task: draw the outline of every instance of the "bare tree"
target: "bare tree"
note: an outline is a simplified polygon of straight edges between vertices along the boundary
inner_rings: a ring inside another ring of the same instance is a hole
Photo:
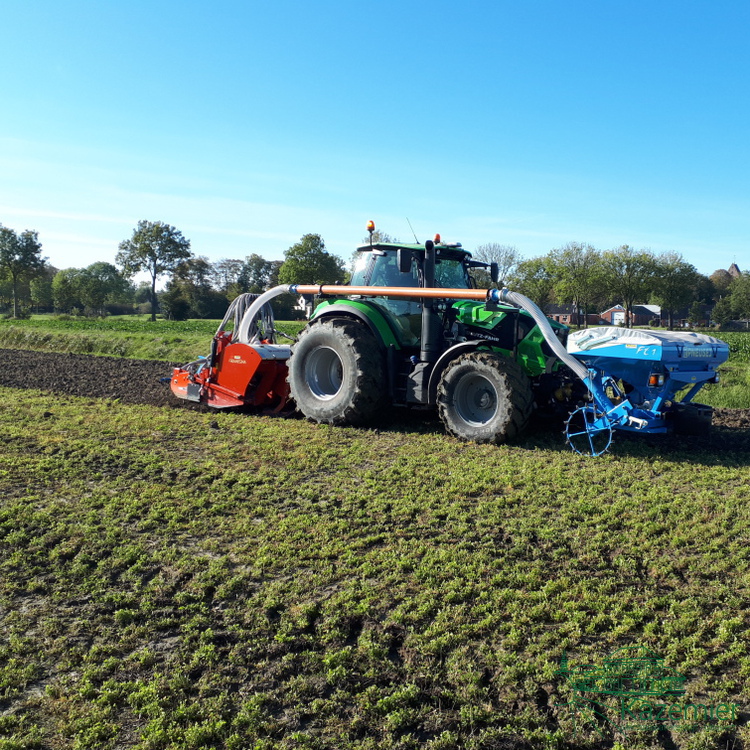
[[[243,270],[244,262],[239,259],[222,259],[212,264],[211,273],[212,282],[215,288],[222,292],[226,292],[230,286],[237,284]]]
[[[480,261],[488,263],[497,263],[498,267],[498,282],[499,286],[503,286],[516,269],[521,261],[521,256],[518,250],[515,246],[506,245],[495,243],[489,243],[478,246],[472,254],[473,258]]]

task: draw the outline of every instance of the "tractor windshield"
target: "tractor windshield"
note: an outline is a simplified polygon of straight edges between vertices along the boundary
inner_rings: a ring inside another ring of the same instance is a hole
[[[351,285],[358,286],[419,287],[416,265],[413,261],[409,273],[400,273],[397,264],[396,251],[360,252],[355,264],[351,281]]]
[[[470,279],[465,266],[461,261],[453,259],[445,259],[437,258],[435,270],[435,287],[464,289],[465,288],[471,288]]]
[[[414,259],[408,273],[401,273],[398,268],[396,250],[376,250],[360,252],[355,262],[350,284],[354,286],[420,287],[420,269]],[[473,287],[465,265],[460,259],[437,256],[435,267],[435,287],[464,289]]]

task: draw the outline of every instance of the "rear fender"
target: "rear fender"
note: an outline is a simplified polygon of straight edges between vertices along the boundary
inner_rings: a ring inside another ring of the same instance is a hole
[[[428,386],[428,405],[435,405],[437,402],[437,392],[442,373],[446,366],[454,359],[463,353],[475,350],[482,345],[486,345],[487,342],[480,340],[472,340],[456,344],[443,352],[435,364],[430,375]]]
[[[317,307],[314,315],[310,323],[332,317],[349,317],[365,324],[379,342],[380,340],[386,348],[393,346],[397,349],[401,348],[395,332],[386,317],[375,307],[364,302],[355,301],[328,304],[323,302]]]

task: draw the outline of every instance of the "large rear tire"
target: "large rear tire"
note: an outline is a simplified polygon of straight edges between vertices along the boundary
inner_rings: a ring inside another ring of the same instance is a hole
[[[446,366],[438,386],[437,401],[439,415],[447,431],[459,439],[481,443],[503,443],[517,438],[525,428],[533,409],[533,396],[529,379],[518,364],[512,360],[490,352],[474,351],[459,356]]]
[[[371,332],[362,324],[340,318],[313,323],[303,330],[290,352],[288,381],[291,394],[301,414],[313,421],[335,425],[359,425],[371,420],[387,403],[384,350]]]

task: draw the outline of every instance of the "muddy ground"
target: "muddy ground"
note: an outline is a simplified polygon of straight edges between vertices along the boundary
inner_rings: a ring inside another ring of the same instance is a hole
[[[0,368],[0,386],[33,389],[74,396],[117,399],[124,403],[175,407],[196,406],[172,397],[169,385],[159,382],[160,378],[171,376],[172,368],[178,363],[59,353],[0,349],[3,364]],[[747,431],[750,437],[750,409],[716,409],[714,413],[714,426],[739,431]]]
[[[169,405],[178,406],[181,402],[172,396],[168,384],[159,383],[160,378],[170,376],[175,363],[60,353],[0,349],[1,364],[0,369],[0,386],[33,389],[74,396],[116,399],[129,404]]]

